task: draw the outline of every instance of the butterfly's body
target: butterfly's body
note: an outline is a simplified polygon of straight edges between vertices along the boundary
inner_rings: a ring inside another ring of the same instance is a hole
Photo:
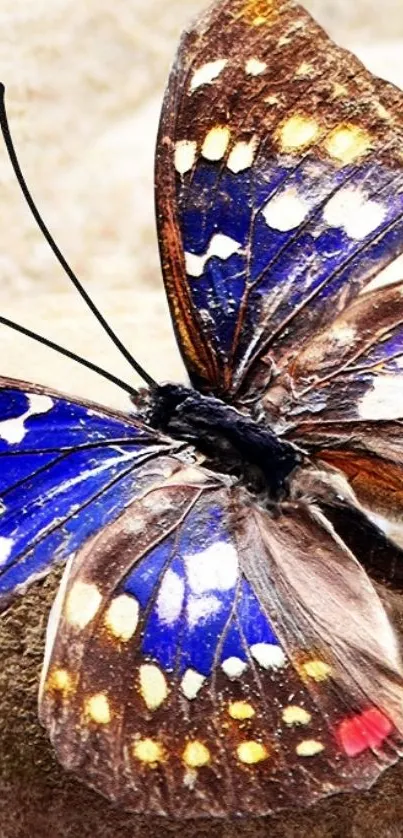
[[[149,412],[144,414],[151,426],[179,440],[187,441],[208,458],[209,464],[219,472],[237,475],[246,483],[251,483],[262,491],[266,491],[268,498],[274,501],[285,492],[285,480],[303,459],[296,446],[282,440],[262,422],[256,421],[244,408],[242,413],[234,407],[213,396],[207,396],[193,389],[178,385],[169,384],[158,388],[146,400]],[[259,404],[254,407],[259,411]]]
[[[393,533],[403,527],[403,282],[384,285],[381,272],[403,253],[402,92],[373,77],[349,54],[337,48],[294,0],[219,0],[183,37],[165,97],[158,141],[156,174],[157,214],[164,278],[178,340],[192,385],[152,384],[133,398],[136,413],[118,413],[22,382],[0,380],[0,606],[7,608],[12,597],[72,554],[50,619],[38,712],[63,766],[127,810],[180,817],[266,815],[292,805],[307,806],[334,792],[366,789],[403,754],[403,666],[394,622],[373,580],[403,590],[403,554]]]

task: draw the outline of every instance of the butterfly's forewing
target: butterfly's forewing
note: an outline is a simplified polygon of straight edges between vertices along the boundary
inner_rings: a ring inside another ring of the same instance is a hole
[[[396,88],[374,78],[353,56],[335,46],[302,8],[289,0],[223,0],[206,13],[183,38],[164,102],[157,154],[157,205],[164,277],[179,340],[192,379],[203,388],[233,395],[239,388],[253,393],[257,386],[266,387],[274,369],[283,366],[307,338],[337,315],[371,278],[403,251],[402,95]]]
[[[49,571],[53,562],[61,561],[81,547],[86,539],[114,520],[141,489],[162,478],[164,471],[158,456],[175,450],[175,444],[137,422],[129,416],[104,409],[91,403],[77,402],[50,390],[19,382],[0,379],[0,609],[5,608],[13,594]]]
[[[297,804],[306,805],[334,791],[368,787],[397,757],[402,747],[403,713],[401,701],[402,671],[396,639],[383,607],[367,576],[318,512],[301,504],[287,505],[276,518],[248,503],[242,491],[224,486],[198,468],[181,472],[137,501],[78,554],[67,573],[62,597],[53,615],[39,711],[62,764],[111,799],[131,810],[182,817],[207,815],[264,814]]]

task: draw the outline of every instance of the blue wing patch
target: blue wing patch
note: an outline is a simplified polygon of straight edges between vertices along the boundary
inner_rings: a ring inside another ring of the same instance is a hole
[[[204,504],[199,504],[190,512],[178,533],[160,544],[146,556],[127,578],[121,591],[136,598],[144,612],[142,651],[145,657],[158,663],[165,671],[185,676],[189,670],[204,678],[209,677],[216,666],[221,666],[229,677],[247,668],[252,655],[282,660],[284,657],[272,627],[249,583],[241,575],[235,541],[230,532],[225,514],[220,506],[211,505],[207,519]],[[202,546],[199,538],[203,530]]]
[[[62,560],[81,547],[85,540],[114,519],[135,495],[135,471],[163,451],[169,450],[169,441],[163,441],[128,417],[110,414],[95,406],[75,403],[49,392],[30,391],[28,384],[23,390],[11,384],[0,390],[0,605],[7,604],[10,594],[47,572],[52,562]]]

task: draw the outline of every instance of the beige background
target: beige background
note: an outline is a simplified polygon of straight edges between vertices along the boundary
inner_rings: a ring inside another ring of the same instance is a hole
[[[153,151],[161,95],[180,29],[203,4],[202,0],[146,0],[0,0],[0,78],[6,83],[10,123],[23,168],[36,200],[65,255],[129,347],[157,378],[178,378],[184,374],[173,340],[160,279],[153,219]],[[36,692],[47,612],[57,584],[56,577],[19,602],[0,623],[0,838],[134,838],[180,834],[182,838],[189,836],[302,838],[399,838],[403,835],[402,774],[390,773],[377,792],[353,800],[340,798],[309,813],[292,815],[274,822],[177,828],[174,824],[140,821],[115,812],[96,795],[86,792],[55,767],[36,719]],[[131,380],[131,373],[78,299],[34,225],[24,205],[4,153],[0,145],[0,313],[36,329]],[[305,0],[337,40],[354,49],[378,74],[403,83],[403,0]],[[0,374],[22,377],[114,404],[125,404],[125,397],[90,373],[0,328]]]
[[[10,125],[25,174],[39,206],[63,252],[123,339],[156,377],[163,379],[184,376],[172,336],[160,279],[153,215],[153,153],[161,96],[180,30],[205,3],[201,0],[147,0],[146,4],[136,0],[2,0],[0,7],[0,74],[6,85]],[[106,339],[69,284],[24,206],[4,151],[0,143],[0,312],[44,333],[131,380],[131,371]],[[356,50],[378,74],[403,81],[403,0],[339,0],[305,0],[337,40]],[[125,404],[125,396],[94,376],[0,327],[1,373],[47,383],[115,404]]]

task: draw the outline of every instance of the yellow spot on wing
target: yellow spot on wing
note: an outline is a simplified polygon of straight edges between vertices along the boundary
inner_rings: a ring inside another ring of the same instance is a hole
[[[316,740],[307,740],[300,742],[296,749],[298,756],[305,757],[312,757],[319,754],[319,753],[323,752],[324,748],[323,744]]]
[[[372,142],[370,134],[365,130],[360,127],[353,124],[344,124],[334,129],[325,142],[325,148],[330,156],[345,164],[349,164],[370,151],[372,146]]]
[[[237,701],[229,705],[229,715],[235,720],[240,721],[244,721],[250,719],[254,717],[256,712],[252,705],[247,702],[243,701]]]
[[[322,682],[327,680],[332,674],[332,669],[330,665],[323,661],[319,660],[312,660],[308,661],[302,665],[303,674],[312,679],[318,682]]]
[[[237,750],[238,759],[243,763],[249,765],[257,764],[267,759],[269,755],[267,748],[259,742],[253,741],[241,743]]]
[[[283,719],[286,724],[291,726],[294,725],[307,725],[311,720],[311,714],[301,707],[295,706],[290,706],[284,709],[283,715]]]
[[[65,693],[69,692],[72,688],[72,679],[69,673],[64,669],[56,669],[51,675],[48,681],[48,689],[53,690],[60,692]]]
[[[254,26],[260,26],[266,23],[273,14],[273,0],[247,0],[238,17],[242,17],[248,23]]]
[[[149,710],[157,710],[164,702],[168,695],[168,686],[164,675],[160,669],[155,665],[147,664],[140,667],[140,688],[143,699],[146,705]]]
[[[286,153],[303,149],[315,142],[320,134],[320,129],[316,120],[305,115],[295,114],[284,122],[279,130],[278,135],[282,151]]]
[[[202,742],[196,741],[187,744],[183,757],[184,761],[188,767],[194,769],[202,767],[206,765],[210,762],[211,756],[209,750]]]
[[[139,616],[139,605],[136,599],[132,597],[124,594],[115,598],[112,602],[105,616],[105,625],[109,632],[116,638],[124,642],[128,642],[133,636],[137,628]]]
[[[216,126],[210,130],[205,139],[202,149],[202,154],[206,159],[214,162],[222,159],[226,153],[230,139],[230,131],[228,127],[224,126]]]
[[[102,596],[96,585],[76,581],[67,597],[65,608],[65,616],[70,625],[77,629],[84,629],[95,617],[102,601]]]
[[[157,742],[151,739],[143,739],[145,740],[140,740],[134,744],[133,751],[135,757],[140,761],[151,766],[154,766],[163,760],[163,751],[161,745]]]
[[[90,719],[97,724],[102,725],[108,725],[111,721],[112,716],[108,699],[104,693],[99,693],[86,700],[85,705],[85,710]]]

